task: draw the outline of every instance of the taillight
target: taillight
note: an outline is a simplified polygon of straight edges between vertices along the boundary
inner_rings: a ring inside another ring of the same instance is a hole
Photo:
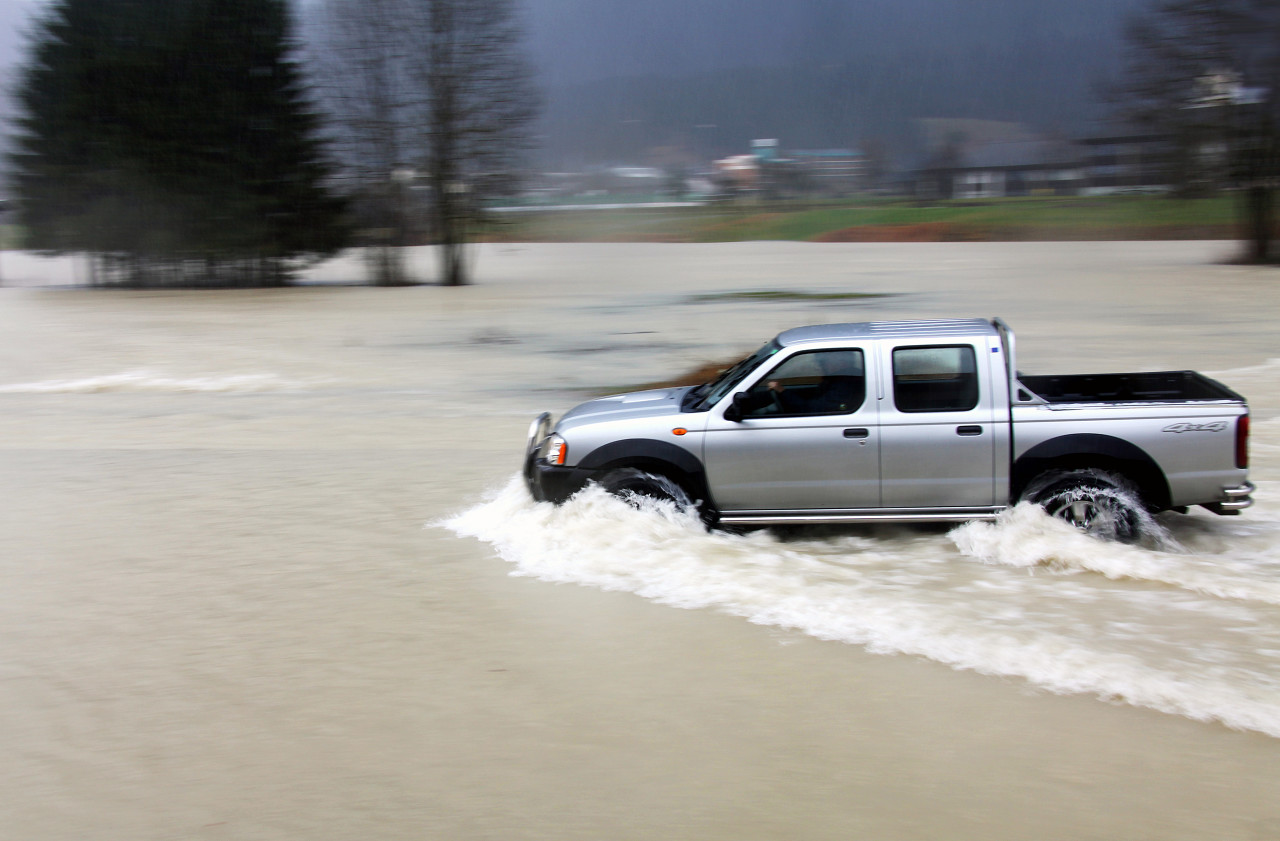
[[[1248,469],[1248,441],[1250,421],[1249,415],[1246,413],[1238,418],[1236,428],[1236,452],[1235,459],[1236,467],[1242,469]]]

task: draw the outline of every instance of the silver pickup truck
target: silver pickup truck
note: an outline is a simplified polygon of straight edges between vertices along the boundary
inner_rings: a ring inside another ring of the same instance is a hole
[[[1030,500],[1095,536],[1128,541],[1141,539],[1148,513],[1199,505],[1219,514],[1235,514],[1253,503],[1247,475],[1249,415],[1246,400],[1221,384],[1193,371],[1029,377],[1016,371],[1014,334],[1001,320],[971,319],[831,324],[787,330],[704,385],[650,390],[595,399],[573,408],[556,423],[544,412],[530,427],[523,473],[534,499],[560,503],[592,481],[614,494],[657,497],[698,509],[706,523],[730,526],[875,522],[928,522],[991,519],[1017,501]]]

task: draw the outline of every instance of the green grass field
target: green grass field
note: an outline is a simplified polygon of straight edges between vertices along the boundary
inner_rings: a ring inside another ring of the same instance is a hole
[[[1022,241],[1049,240],[1231,239],[1239,236],[1237,197],[1227,195],[1201,199],[1179,199],[1156,196],[1038,198],[925,202],[883,199],[812,201],[745,202],[692,207],[558,210],[497,214],[478,239],[502,242],[725,242],[756,240],[818,241]],[[20,231],[13,225],[0,225],[0,248],[21,248]]]
[[[20,231],[15,225],[0,225],[0,249],[13,249],[20,247]]]
[[[696,207],[604,209],[503,214],[486,238],[502,241],[614,241],[725,242],[750,240],[837,241],[961,241],[1233,238],[1236,234],[1236,201],[1231,195],[1196,200],[1149,196],[1008,199],[979,201],[916,202],[880,199],[821,202],[759,202]]]

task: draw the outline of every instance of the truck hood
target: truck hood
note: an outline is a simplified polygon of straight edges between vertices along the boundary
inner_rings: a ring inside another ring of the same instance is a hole
[[[679,414],[682,397],[694,387],[678,387],[650,390],[609,396],[582,403],[568,411],[556,425],[556,430],[562,432],[582,424],[619,420],[630,420]]]

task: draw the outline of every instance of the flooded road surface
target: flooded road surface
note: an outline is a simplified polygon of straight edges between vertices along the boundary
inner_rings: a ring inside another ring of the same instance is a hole
[[[370,289],[339,286],[229,293],[99,292],[61,287],[68,265],[6,255],[6,288],[0,290],[0,731],[0,838],[771,839],[1280,838],[1280,333],[1280,278],[1272,271],[1220,265],[1223,243],[828,245],[759,243],[728,246],[527,246],[485,249],[473,289]],[[529,419],[544,408],[560,413],[592,391],[630,388],[749,350],[787,326],[835,320],[1003,315],[1019,333],[1020,368],[1034,374],[1197,367],[1250,398],[1257,505],[1240,517],[1161,515],[1170,540],[1159,550],[1100,544],[1023,507],[992,525],[707,533],[664,509],[637,511],[592,491],[559,508],[532,503],[514,479]],[[337,262],[312,272],[321,284],[351,279],[359,270]]]

